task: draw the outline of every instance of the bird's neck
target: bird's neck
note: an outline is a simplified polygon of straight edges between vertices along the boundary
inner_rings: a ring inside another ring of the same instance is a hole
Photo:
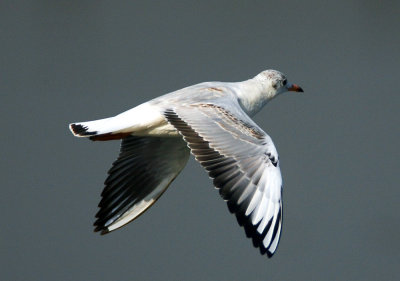
[[[262,109],[267,102],[273,98],[272,93],[268,93],[260,82],[253,78],[239,83],[237,83],[237,93],[239,103],[242,108],[249,116],[253,116]]]

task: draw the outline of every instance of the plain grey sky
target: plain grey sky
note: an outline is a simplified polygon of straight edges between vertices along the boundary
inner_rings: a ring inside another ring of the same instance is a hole
[[[1,189],[0,268],[1,280],[396,280],[400,274],[399,151],[399,86],[400,40],[399,1],[316,1],[185,1],[173,3],[144,1],[1,1],[0,6],[1,61],[0,65],[1,129]],[[284,185],[284,222],[281,242],[274,257],[270,259],[260,255],[238,225],[204,171],[192,158],[187,167],[157,203],[139,219],[120,230],[105,236],[93,233],[92,225],[106,174],[119,149],[119,142],[95,143],[72,137],[66,125],[71,122],[91,120],[114,115],[162,94],[203,81],[241,81],[269,68],[279,69],[306,91],[301,95],[287,93],[268,104],[254,119],[273,139],[280,154]]]

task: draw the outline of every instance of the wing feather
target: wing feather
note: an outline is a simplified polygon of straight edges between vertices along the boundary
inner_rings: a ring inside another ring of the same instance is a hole
[[[198,162],[207,170],[222,198],[226,200],[230,211],[235,214],[239,224],[245,228],[246,235],[252,239],[254,246],[259,248],[261,253],[271,257],[276,250],[279,240],[282,220],[281,201],[281,192],[282,184],[277,151],[270,137],[265,133],[242,111],[238,105],[233,106],[234,114],[223,107],[212,104],[195,104],[166,110],[164,114],[169,123],[173,125],[181,134]]]
[[[100,231],[104,234],[114,230],[133,220],[146,210],[158,199],[184,167],[189,157],[189,150],[182,138],[174,137],[163,138],[159,137],[146,137],[130,136],[122,139],[120,155],[109,171],[109,175],[105,182],[105,187],[102,193],[102,198],[99,204],[100,209],[96,215],[95,231]]]

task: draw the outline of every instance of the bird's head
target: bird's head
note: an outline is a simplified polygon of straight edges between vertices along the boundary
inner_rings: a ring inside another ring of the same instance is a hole
[[[265,70],[256,76],[255,79],[259,81],[262,85],[263,91],[268,97],[269,100],[280,94],[288,91],[299,92],[303,92],[303,89],[299,86],[295,84],[289,83],[289,82],[284,74],[278,71],[274,70]]]

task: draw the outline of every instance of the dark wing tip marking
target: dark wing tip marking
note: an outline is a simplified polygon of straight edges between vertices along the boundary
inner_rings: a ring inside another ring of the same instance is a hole
[[[278,166],[279,159],[278,159],[275,157],[270,153],[265,153],[265,154],[273,165],[276,167]]]
[[[95,226],[94,232],[100,232],[100,235],[104,235],[110,233],[110,232],[106,227],[99,225],[98,226],[95,222],[94,226]]]
[[[88,127],[80,124],[71,124],[70,127],[71,131],[76,135],[83,136],[89,136],[96,135],[97,133],[96,131],[90,132],[88,131]]]
[[[270,258],[274,255],[274,253],[276,252],[272,253],[268,251],[268,250],[264,248],[265,249],[260,248],[260,251],[263,256],[265,253],[266,253],[269,259]]]

